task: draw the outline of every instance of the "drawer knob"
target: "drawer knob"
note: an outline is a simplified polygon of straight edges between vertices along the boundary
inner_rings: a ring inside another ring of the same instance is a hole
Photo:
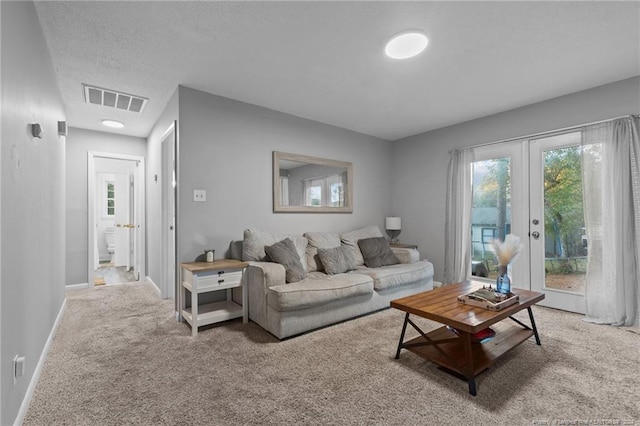
[[[220,279],[222,280],[218,280],[218,282],[219,284],[224,283],[224,279]]]

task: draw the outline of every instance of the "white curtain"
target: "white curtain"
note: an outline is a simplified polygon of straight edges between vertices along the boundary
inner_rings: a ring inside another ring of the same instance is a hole
[[[640,185],[639,171],[640,145],[637,119],[629,117],[585,127],[583,131],[583,173],[585,222],[588,245],[588,256],[585,293],[586,311],[585,320],[596,323],[623,326],[633,326],[638,324],[640,256]]]
[[[284,206],[288,206],[289,204],[289,178],[286,176],[280,176],[280,185],[281,205]]]
[[[445,228],[445,261],[444,278],[447,283],[456,283],[465,281],[471,274],[471,220],[472,198],[472,151],[467,149],[451,151],[447,180],[446,221]]]

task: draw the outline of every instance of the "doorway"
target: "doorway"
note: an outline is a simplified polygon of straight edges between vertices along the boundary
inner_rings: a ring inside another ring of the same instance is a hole
[[[475,148],[472,166],[473,183],[472,226],[472,270],[474,275],[494,281],[497,274],[497,266],[493,252],[489,248],[491,240],[495,238],[502,240],[510,233],[522,238],[523,246],[518,258],[510,266],[513,287],[535,290],[546,294],[542,305],[584,314],[584,279],[586,271],[586,242],[584,238],[584,217],[582,209],[582,171],[580,151],[581,133],[573,131],[541,138]]]
[[[95,286],[126,283],[140,280],[144,275],[144,157],[90,152],[88,156],[88,191],[89,195],[88,216],[88,283],[90,287]]]

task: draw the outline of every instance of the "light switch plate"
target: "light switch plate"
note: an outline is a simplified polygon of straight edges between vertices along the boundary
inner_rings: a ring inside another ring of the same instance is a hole
[[[206,190],[194,189],[193,192],[193,201],[196,202],[206,202]]]

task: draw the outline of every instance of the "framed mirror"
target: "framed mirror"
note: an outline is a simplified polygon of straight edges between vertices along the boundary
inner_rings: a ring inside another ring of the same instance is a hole
[[[273,213],[293,212],[298,213],[352,213],[353,209],[353,163],[273,151]]]

